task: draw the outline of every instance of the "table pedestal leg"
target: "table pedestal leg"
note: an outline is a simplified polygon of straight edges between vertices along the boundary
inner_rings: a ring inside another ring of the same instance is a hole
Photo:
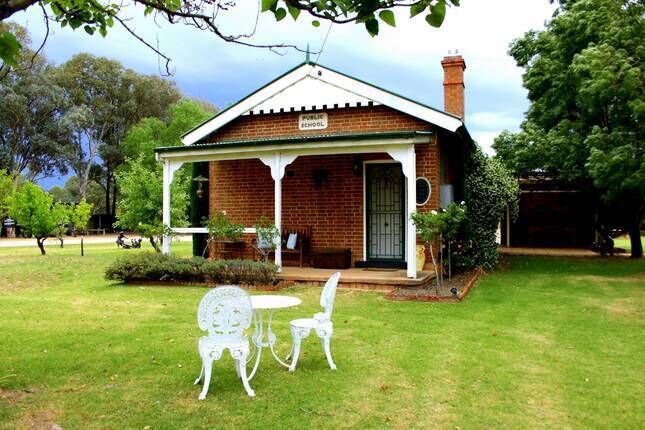
[[[264,322],[262,310],[256,310],[254,313],[254,331],[252,337],[253,344],[254,344],[257,351],[254,366],[249,376],[249,380],[253,378],[258,368],[261,357],[262,349],[268,347],[276,361],[283,366],[288,368],[290,366],[278,357],[274,347],[277,339],[271,328],[272,316],[272,312],[270,309],[268,314],[266,332],[264,328]]]

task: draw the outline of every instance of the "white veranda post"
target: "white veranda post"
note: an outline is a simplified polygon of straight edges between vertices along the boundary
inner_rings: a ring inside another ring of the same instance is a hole
[[[406,205],[407,239],[406,241],[407,267],[407,276],[410,278],[416,278],[417,274],[416,265],[416,228],[411,216],[416,211],[416,157],[414,145],[410,145],[405,148],[388,151],[388,154],[395,160],[401,163],[403,173],[406,178],[406,188],[407,192]]]
[[[274,181],[274,223],[279,233],[275,240],[275,264],[278,268],[280,272],[282,263],[281,252],[281,224],[282,202],[282,193],[281,182],[284,175],[286,166],[293,162],[297,157],[297,155],[282,154],[278,152],[264,157],[261,157],[260,160],[271,169],[271,174]]]
[[[170,189],[174,177],[174,173],[182,166],[183,162],[175,161],[171,161],[165,158],[163,166],[162,213],[162,222],[164,226],[171,227],[171,221],[170,217],[171,211],[171,196]],[[163,236],[162,251],[163,254],[170,254],[170,247],[171,237],[165,235]]]

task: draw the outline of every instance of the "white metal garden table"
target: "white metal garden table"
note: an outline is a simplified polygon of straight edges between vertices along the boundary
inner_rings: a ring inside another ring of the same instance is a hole
[[[271,325],[273,315],[273,311],[300,305],[302,302],[299,298],[285,295],[254,295],[249,298],[251,298],[253,313],[254,331],[252,335],[252,341],[255,347],[253,354],[249,359],[250,362],[255,357],[255,364],[249,376],[249,380],[253,378],[259,365],[263,348],[268,347],[276,361],[284,367],[290,366],[277,356],[274,347],[276,340],[276,335],[272,332]],[[265,312],[268,314],[266,320],[266,329],[265,326]]]

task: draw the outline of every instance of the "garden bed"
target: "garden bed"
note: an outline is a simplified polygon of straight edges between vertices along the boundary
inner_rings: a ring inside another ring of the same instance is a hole
[[[443,285],[437,288],[434,278],[430,283],[423,287],[419,288],[397,288],[385,295],[387,299],[395,301],[418,301],[441,302],[461,302],[475,284],[482,271],[481,269],[475,269],[454,275],[451,279],[444,278]]]
[[[148,285],[199,285],[210,286],[219,285],[268,286],[278,285],[277,270],[276,266],[250,260],[207,260],[200,257],[182,258],[154,253],[143,253],[129,256],[124,256],[112,262],[105,270],[105,279],[127,283],[140,283]]]
[[[169,287],[186,286],[214,288],[225,284],[220,283],[190,281],[165,280],[160,280],[156,281],[152,280],[126,280],[121,282],[122,285],[127,285],[148,286],[153,287],[157,286],[162,287]],[[279,281],[275,284],[255,284],[239,283],[235,285],[241,288],[254,291],[278,291],[287,287],[284,281]]]

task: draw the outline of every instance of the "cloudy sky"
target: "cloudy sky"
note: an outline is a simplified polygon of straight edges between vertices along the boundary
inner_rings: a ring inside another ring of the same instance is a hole
[[[289,16],[277,24],[271,15],[260,14],[252,41],[295,44],[304,49],[309,44],[312,51],[319,51],[329,30],[329,35],[318,61],[322,64],[438,108],[443,108],[441,58],[450,51],[459,50],[466,60],[466,124],[474,138],[488,151],[495,136],[503,129],[517,130],[528,104],[521,80],[521,73],[507,53],[510,42],[530,29],[541,29],[552,14],[554,7],[546,0],[462,0],[460,8],[450,8],[443,26],[439,30],[428,26],[421,15],[409,20],[407,9],[398,11],[396,29],[381,23],[381,32],[375,39],[369,36],[362,25],[350,24],[329,26],[325,21],[317,29],[311,25],[312,19],[303,13],[295,24]],[[144,18],[140,8],[130,7],[128,12],[132,18],[130,26],[172,58],[173,77],[180,89],[190,96],[205,99],[220,107],[226,107],[304,60],[304,54],[293,50],[284,50],[281,55],[262,49],[250,48],[223,42],[213,34],[180,24],[171,25],[160,19]],[[46,45],[45,54],[50,61],[60,64],[81,51],[112,58],[141,73],[157,74],[161,72],[157,55],[115,25],[104,40],[99,36],[90,37],[82,30],[61,29],[56,26]],[[240,0],[232,11],[218,17],[221,28],[229,34],[247,34],[253,31],[258,9],[257,3],[249,0]],[[44,24],[35,7],[14,16],[13,20],[27,27],[35,44],[39,44],[44,34]]]

